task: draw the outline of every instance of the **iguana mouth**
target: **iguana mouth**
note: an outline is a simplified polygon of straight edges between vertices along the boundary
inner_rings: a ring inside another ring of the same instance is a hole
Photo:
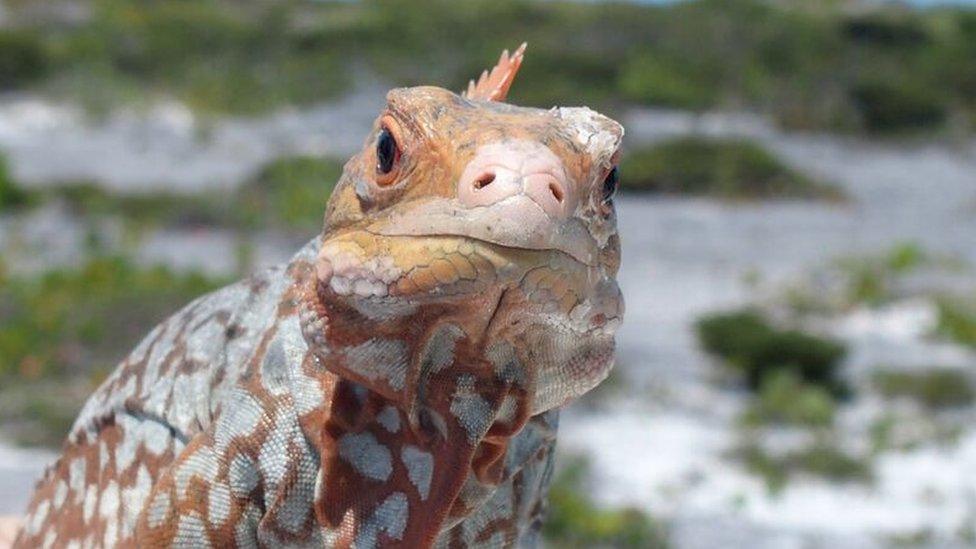
[[[528,197],[514,196],[490,206],[465,207],[453,201],[425,202],[398,208],[383,219],[375,221],[366,228],[373,234],[387,236],[448,236],[461,237],[514,249],[546,251],[559,251],[590,267],[597,266],[599,250],[596,242],[582,222],[575,218],[552,219]]]

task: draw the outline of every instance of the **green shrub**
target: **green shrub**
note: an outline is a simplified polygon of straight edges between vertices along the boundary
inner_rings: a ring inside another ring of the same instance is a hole
[[[836,395],[843,395],[846,389],[837,376],[837,369],[846,352],[846,347],[838,341],[820,337],[793,329],[779,329],[771,326],[759,312],[751,309],[744,309],[735,311],[710,314],[699,319],[696,324],[696,331],[702,347],[708,352],[743,373],[749,386],[756,391],[771,374],[784,371],[791,372],[804,382],[822,387]]]
[[[914,47],[925,44],[929,39],[929,35],[918,17],[888,12],[875,11],[851,16],[842,22],[843,32],[849,40],[858,43],[881,47],[896,48]]]
[[[894,287],[901,276],[908,274],[919,268],[934,262],[934,258],[916,243],[907,242],[896,245],[882,253],[860,257],[844,258],[836,263],[845,281],[846,286],[844,299],[848,305],[865,304],[875,306],[888,302],[894,297]]]
[[[13,179],[9,171],[5,157],[0,154],[0,211],[18,208],[28,204],[31,198],[29,193],[19,187]]]
[[[938,310],[938,324],[936,329],[937,333],[962,345],[976,348],[976,306],[968,305],[963,301],[951,301],[943,299],[937,302]]]
[[[75,216],[94,218],[106,216],[118,216],[135,226],[144,227],[156,227],[161,226],[172,227],[202,225],[231,225],[233,220],[229,218],[228,203],[209,195],[189,195],[162,193],[136,194],[112,194],[93,183],[73,183],[50,189],[45,193],[47,199],[60,199]]]
[[[758,395],[753,400],[745,415],[745,419],[748,424],[758,425],[774,423],[813,427],[827,427],[833,423],[836,406],[832,395],[822,387],[805,383],[792,371],[770,373],[761,383]]]
[[[23,446],[42,446],[54,448],[61,443],[86,399],[97,385],[94,380],[75,379],[68,382],[23,382],[6,380],[0,389],[0,422],[3,434],[8,438]]]
[[[705,74],[695,74],[686,60],[668,61],[651,54],[644,54],[632,58],[625,63],[620,74],[619,87],[624,98],[639,103],[697,110],[704,109],[715,104],[719,91],[714,82],[709,82]]]
[[[280,158],[270,163],[238,192],[236,209],[245,225],[263,227],[274,226],[313,231],[321,228],[328,199],[342,172],[342,164],[332,159],[306,156]]]
[[[785,487],[791,477],[798,473],[808,474],[839,482],[870,482],[873,478],[871,463],[867,459],[855,456],[838,448],[827,439],[820,438],[809,446],[780,455],[773,455],[754,442],[748,442],[736,451],[736,455],[750,472],[763,478],[770,492],[777,493]]]
[[[792,453],[787,456],[787,462],[793,467],[801,471],[838,481],[852,481],[863,482],[871,480],[873,476],[870,463],[866,460],[850,454],[830,444],[819,442],[806,449]]]
[[[7,29],[0,29],[0,91],[22,88],[45,75],[48,67],[48,60],[43,43],[39,35],[30,31]]]
[[[873,384],[880,393],[888,398],[903,397],[911,398],[932,409],[966,406],[972,404],[976,395],[969,379],[963,372],[942,368],[918,372],[878,371],[873,376]]]
[[[639,547],[651,549],[662,549],[668,546],[665,529],[649,516],[637,509],[632,508],[618,509],[605,509],[597,506],[588,495],[587,480],[589,473],[588,463],[583,458],[577,458],[566,465],[553,481],[549,494],[549,512],[542,528],[547,547],[571,548],[596,547]]]
[[[923,87],[918,84],[896,82],[878,79],[861,82],[854,85],[851,90],[852,99],[861,115],[866,130],[875,133],[894,133],[933,129],[943,125],[948,115],[948,108],[946,100],[941,94],[938,88]]]
[[[198,295],[222,285],[226,281],[210,279],[199,274],[179,274],[163,267],[141,268],[123,257],[96,257],[77,268],[54,269],[39,276],[9,276],[0,290],[0,378],[36,380],[45,377],[83,376],[107,372],[151,327]]]
[[[72,183],[53,188],[43,193],[41,198],[61,200],[73,214],[83,217],[117,216],[137,227],[152,227],[219,226],[239,229],[272,228],[308,232],[315,232],[321,228],[328,198],[341,173],[343,165],[334,159],[306,156],[274,159],[229,198],[225,194],[209,193],[194,195],[161,193],[139,194],[113,194],[92,183]],[[0,194],[3,188],[2,170],[0,172]]]
[[[733,139],[714,139],[695,137],[682,137],[633,151],[626,151],[621,162],[622,189],[670,194],[697,195],[744,199],[793,198],[838,198],[842,195],[836,188],[813,180],[787,167],[760,146],[752,142]]]

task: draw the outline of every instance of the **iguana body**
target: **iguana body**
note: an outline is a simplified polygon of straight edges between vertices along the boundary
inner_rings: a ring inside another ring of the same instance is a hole
[[[552,464],[558,406],[598,384],[612,365],[613,335],[623,311],[614,277],[620,258],[612,204],[613,164],[623,130],[616,123],[586,109],[529,110],[500,103],[521,60],[521,50],[469,88],[467,99],[434,87],[394,90],[363,151],[348,163],[326,212],[326,230],[287,263],[195,301],[151,332],[90,399],[70,432],[60,459],[39,482],[17,546],[408,546],[531,546],[539,529]]]

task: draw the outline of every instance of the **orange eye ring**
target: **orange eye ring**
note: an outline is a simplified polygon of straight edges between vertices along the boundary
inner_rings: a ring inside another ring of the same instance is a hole
[[[399,134],[400,127],[392,116],[384,116],[380,122],[380,132],[378,133],[374,153],[376,158],[375,171],[376,183],[381,186],[389,186],[396,181],[400,166],[402,153]]]

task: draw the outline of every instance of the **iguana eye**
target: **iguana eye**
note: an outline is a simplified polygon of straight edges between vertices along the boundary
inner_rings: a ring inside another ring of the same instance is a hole
[[[615,165],[609,172],[605,178],[603,184],[602,193],[603,201],[608,204],[612,199],[617,189],[619,181],[619,174],[618,169]]]
[[[377,161],[376,168],[378,173],[382,175],[390,174],[393,170],[399,156],[399,149],[395,138],[390,130],[384,127],[381,131],[377,139],[376,148],[376,155]]]

